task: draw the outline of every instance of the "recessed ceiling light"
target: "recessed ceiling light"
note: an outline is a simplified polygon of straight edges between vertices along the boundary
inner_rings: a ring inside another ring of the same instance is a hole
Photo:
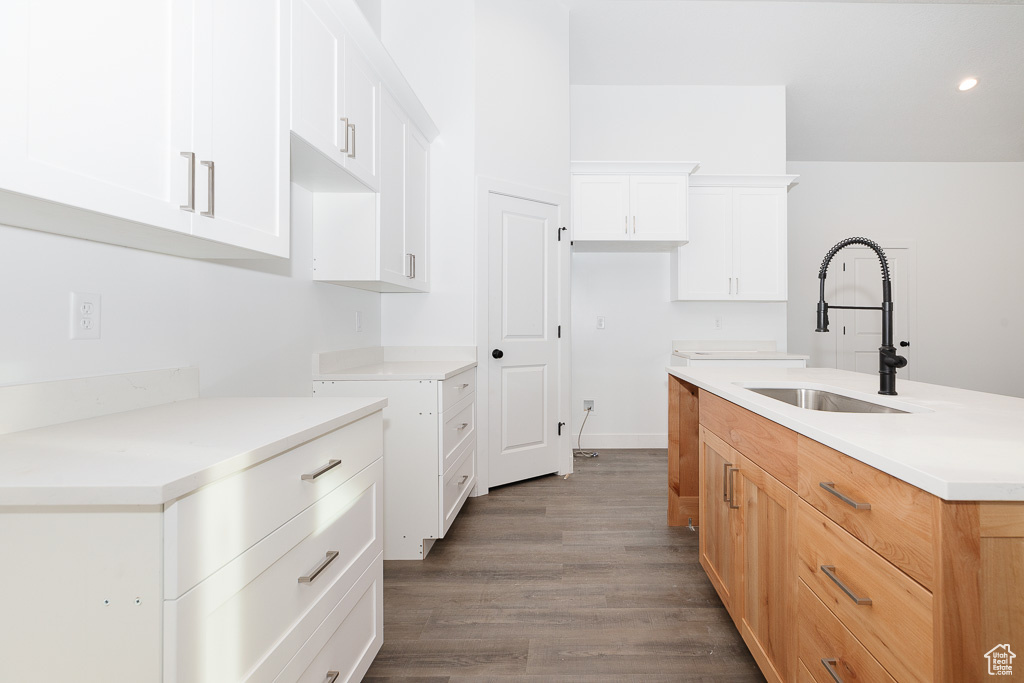
[[[967,91],[975,87],[979,82],[977,78],[972,77],[962,80],[958,86],[958,90],[963,91]]]

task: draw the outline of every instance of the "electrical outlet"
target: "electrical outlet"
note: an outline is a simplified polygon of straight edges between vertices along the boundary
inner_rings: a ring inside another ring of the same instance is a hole
[[[583,400],[584,411],[595,412],[595,400]]]
[[[355,332],[362,332],[362,311],[355,311]]]
[[[83,339],[100,339],[101,304],[101,298],[99,294],[75,292],[71,292],[70,299],[70,339],[74,340]]]
[[[606,329],[606,316],[597,316],[596,329]]]
[[[723,316],[719,315],[715,315],[713,321],[714,329],[719,330],[723,329],[724,325]]]

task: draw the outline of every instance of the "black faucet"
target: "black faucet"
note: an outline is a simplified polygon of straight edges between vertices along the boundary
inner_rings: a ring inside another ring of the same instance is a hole
[[[881,263],[882,276],[883,300],[880,307],[843,306],[831,306],[837,309],[878,310],[882,311],[882,340],[879,349],[879,366],[880,384],[879,395],[898,395],[895,389],[896,369],[907,366],[907,359],[897,354],[893,342],[893,306],[888,263],[883,250],[877,243],[862,237],[853,237],[842,240],[827,253],[821,265],[818,276],[820,283],[820,296],[817,308],[817,325],[816,332],[828,332],[828,313],[829,305],[825,301],[825,281],[828,265],[837,252],[850,245],[857,244],[865,246],[875,251]]]

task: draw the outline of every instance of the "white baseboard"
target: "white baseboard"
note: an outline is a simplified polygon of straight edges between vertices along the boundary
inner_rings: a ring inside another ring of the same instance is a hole
[[[583,450],[590,450],[603,448],[614,449],[647,448],[668,448],[668,434],[584,434],[581,442]],[[574,440],[573,447],[577,445]]]

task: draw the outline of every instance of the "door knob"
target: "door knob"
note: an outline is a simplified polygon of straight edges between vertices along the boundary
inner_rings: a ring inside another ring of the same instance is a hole
[[[491,354],[493,358],[497,359],[501,359],[504,355],[502,350],[498,349],[494,349]]]
[[[900,347],[908,347],[910,346],[910,342],[906,341],[900,341],[899,343]]]

